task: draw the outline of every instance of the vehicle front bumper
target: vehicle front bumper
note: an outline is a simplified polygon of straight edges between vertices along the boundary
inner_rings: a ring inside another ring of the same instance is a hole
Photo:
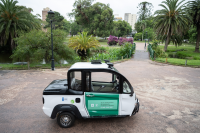
[[[139,113],[139,105],[140,107],[139,101],[140,100],[136,99],[135,107],[133,111],[132,115],[135,115],[138,111]]]

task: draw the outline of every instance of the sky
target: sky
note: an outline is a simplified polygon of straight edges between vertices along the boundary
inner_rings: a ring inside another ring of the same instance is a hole
[[[73,6],[73,2],[74,4],[75,0],[18,0],[18,5],[21,5],[32,8],[33,10],[32,14],[40,14],[41,17],[43,8],[49,7],[51,9],[58,12],[62,15],[68,20],[71,18],[67,17],[67,13],[68,13],[72,12]],[[118,17],[122,17],[123,21],[124,19],[124,15],[125,13],[138,14],[136,13],[140,10],[137,7],[140,2],[144,2],[145,0],[96,0],[92,3],[100,2],[105,4],[109,4],[110,6],[113,10],[113,14],[119,14]],[[152,3],[154,7],[153,10],[153,14],[155,10],[159,10],[162,8],[158,5],[164,0],[146,0],[148,2]],[[189,0],[185,0],[187,1]]]

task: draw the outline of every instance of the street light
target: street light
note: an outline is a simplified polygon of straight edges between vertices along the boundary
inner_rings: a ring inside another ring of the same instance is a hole
[[[146,47],[146,39],[145,40],[145,49]],[[147,39],[147,30],[146,32],[146,37]]]
[[[54,13],[51,9],[49,12],[48,10],[48,15],[50,19],[51,23],[51,38],[52,52],[52,62],[51,66],[52,70],[56,69],[54,67],[54,63],[53,50],[53,38],[52,27],[52,23],[54,15]]]

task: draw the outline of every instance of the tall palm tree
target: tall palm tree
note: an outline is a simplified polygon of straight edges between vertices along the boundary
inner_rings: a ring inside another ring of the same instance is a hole
[[[146,25],[147,25],[146,20],[142,20],[141,22],[140,20],[140,27],[142,30],[142,41],[143,41],[144,29],[145,31]]]
[[[166,38],[165,44],[164,51],[167,51],[167,47],[171,40],[171,37],[175,38],[174,36],[178,36],[179,39],[188,27],[189,23],[189,18],[186,13],[186,10],[184,10],[185,6],[184,5],[186,4],[183,4],[184,0],[181,0],[179,3],[179,0],[165,0],[167,1],[162,1],[163,4],[158,5],[164,8],[160,10],[158,10],[153,14],[157,15],[155,18],[154,22],[156,23],[154,27],[157,33],[157,35],[161,35],[162,36],[162,40],[165,40]]]
[[[199,52],[199,48],[200,36],[200,0],[193,0],[195,1],[189,1],[188,4],[187,8],[188,6],[188,11],[189,15],[192,19],[192,21],[193,25],[197,27],[197,38],[196,43],[195,52]]]
[[[34,15],[32,15],[26,7],[15,5],[19,2],[15,0],[0,0],[0,39],[0,45],[4,45],[8,44],[11,45],[11,49],[15,48],[15,44],[13,40],[13,39],[17,37],[19,32],[22,31],[28,31],[36,27],[40,27],[39,21],[36,20]]]

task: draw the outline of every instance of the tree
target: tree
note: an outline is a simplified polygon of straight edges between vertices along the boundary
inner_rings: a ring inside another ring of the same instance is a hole
[[[70,30],[71,31],[71,35],[75,35],[79,33],[77,32],[81,32],[81,26],[76,23],[77,22],[71,21]]]
[[[189,23],[189,18],[186,13],[186,10],[184,10],[184,4],[181,4],[185,1],[183,0],[179,2],[177,1],[179,0],[165,0],[167,1],[162,1],[163,4],[158,5],[164,8],[160,10],[157,10],[155,13],[156,16],[154,22],[156,23],[154,27],[156,31],[157,35],[161,35],[161,39],[163,42],[166,38],[165,44],[164,51],[167,51],[167,47],[171,40],[176,45],[180,45],[182,42],[181,38],[184,31],[187,31]]]
[[[193,24],[196,28],[197,33],[196,42],[195,52],[199,52],[199,48],[200,36],[200,0],[192,0],[194,1],[189,1],[188,4],[188,11],[189,15],[192,19],[192,22]]]
[[[16,41],[18,45],[16,49],[11,57],[14,61],[20,59],[20,61],[35,62],[41,62],[44,58],[47,63],[49,63],[51,60],[52,53],[51,46],[51,33],[49,29],[47,32],[43,32],[42,30],[33,30],[28,33],[23,33],[17,38],[14,40]],[[68,61],[69,62],[73,60],[76,54],[75,54],[74,50],[71,49],[65,44],[63,42],[66,37],[66,33],[64,31],[58,30],[53,30],[53,44],[54,58],[56,62],[59,62],[62,58]]]
[[[156,36],[156,35],[153,29],[151,28],[146,28],[144,31],[145,38],[147,39],[154,40]],[[147,31],[147,35],[146,37],[146,33]]]
[[[139,3],[137,8],[139,8],[139,12],[137,13],[139,17],[138,16],[138,21],[140,21],[144,20],[150,16],[151,16],[151,12],[153,8],[153,7],[152,3],[146,2],[147,1]]]
[[[85,56],[88,56],[87,52],[90,48],[94,48],[99,46],[100,45],[97,39],[96,38],[96,37],[89,36],[88,37],[87,32],[82,32],[82,34],[80,33],[77,34],[79,35],[70,38],[69,41],[69,47],[73,48],[82,58],[83,59],[87,57]]]
[[[99,36],[104,37],[109,36],[113,30],[113,21],[114,17],[113,14],[113,10],[107,5],[98,2],[92,5],[93,0],[76,0],[74,4],[74,9],[73,9],[71,14],[68,15],[75,16],[75,19],[78,25],[81,25],[84,29],[84,30],[88,32],[89,35]]]
[[[124,21],[118,20],[120,21],[115,21],[114,23],[114,27],[116,31],[117,35],[115,36],[121,37],[129,34],[130,32],[131,34],[132,29],[131,25],[125,21],[123,20]]]
[[[55,15],[54,13],[53,21],[52,25],[54,29],[63,29],[64,21],[64,17],[62,15],[61,16],[59,12],[54,11]],[[43,27],[46,28],[50,28],[51,26],[51,21],[50,16],[47,15],[46,20],[47,24]]]
[[[197,40],[197,31],[196,27],[191,26],[191,27],[188,31],[189,38],[189,42],[193,43],[194,42]]]
[[[142,30],[142,40],[143,42],[144,31],[146,27],[146,20],[144,20],[140,21],[139,25],[140,23],[140,27]]]
[[[62,29],[67,33],[69,33],[71,24],[70,23],[70,22],[65,19],[64,18],[63,23]]]
[[[136,33],[142,32],[142,30],[140,26],[140,21],[138,21],[134,24],[136,25],[134,26],[136,31],[138,32]]]
[[[142,39],[142,33],[136,33],[134,37],[134,40],[137,40]]]
[[[12,51],[16,46],[16,45],[13,39],[16,38],[21,31],[29,31],[36,28],[36,29],[40,29],[41,28],[39,19],[35,16],[30,13],[30,9],[23,6],[21,6],[15,5],[19,2],[15,0],[1,0],[0,5],[0,45],[10,45]]]

